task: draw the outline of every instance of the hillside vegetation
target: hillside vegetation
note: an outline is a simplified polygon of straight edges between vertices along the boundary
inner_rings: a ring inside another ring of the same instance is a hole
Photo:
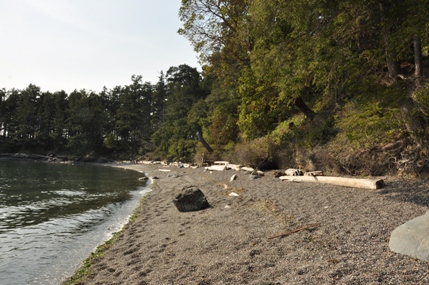
[[[426,176],[429,169],[428,147],[429,99],[429,23],[427,19],[429,0],[395,1],[328,1],[226,0],[182,0],[179,16],[184,26],[178,31],[191,42],[200,57],[202,72],[186,65],[172,67],[153,84],[133,75],[131,84],[96,93],[84,90],[76,90],[70,94],[42,92],[34,84],[23,90],[1,90],[0,95],[0,152],[32,151],[65,153],[76,156],[94,153],[115,158],[141,158],[189,161],[226,160],[263,169],[294,167],[353,175],[367,175],[406,174]]]

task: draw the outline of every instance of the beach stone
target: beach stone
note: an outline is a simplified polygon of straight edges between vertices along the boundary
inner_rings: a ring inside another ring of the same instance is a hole
[[[231,182],[237,179],[237,174],[234,174],[230,179]]]
[[[429,261],[429,210],[424,215],[420,216],[409,221],[396,228],[391,234],[389,245],[390,250],[394,252],[410,256],[425,261]]]
[[[181,192],[176,195],[173,202],[176,207],[180,212],[184,212],[197,211],[205,209],[210,206],[204,194],[198,187],[194,186],[187,186],[182,189]]]
[[[253,171],[249,176],[249,177],[251,180],[260,178],[260,176],[258,172],[257,171]]]

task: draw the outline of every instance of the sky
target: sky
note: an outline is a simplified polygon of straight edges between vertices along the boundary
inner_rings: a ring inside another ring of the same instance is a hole
[[[144,82],[148,81],[154,84],[158,81],[161,71],[166,72],[169,67],[184,64],[200,69],[197,56],[188,40],[176,32],[182,26],[178,16],[181,0],[0,0],[0,88],[11,89],[25,89],[30,83],[40,87],[42,91],[54,92],[63,90],[70,94],[74,89],[100,92],[104,87],[111,89],[118,85],[122,86],[131,84],[131,75],[141,75]]]

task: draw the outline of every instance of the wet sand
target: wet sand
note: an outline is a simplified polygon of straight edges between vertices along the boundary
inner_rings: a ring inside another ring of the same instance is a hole
[[[390,178],[385,179],[386,185],[383,189],[371,190],[341,187],[324,184],[300,183],[281,181],[269,172],[259,179],[251,180],[246,172],[231,170],[211,173],[202,169],[181,169],[171,166],[171,172],[159,172],[160,166],[136,164],[123,164],[115,166],[146,172],[149,177],[157,176],[152,191],[145,198],[141,213],[133,223],[129,224],[119,238],[105,253],[103,257],[95,260],[92,266],[92,272],[82,284],[148,284],[152,285],[171,284],[328,284],[427,284],[429,280],[428,262],[413,259],[390,251],[388,245],[390,234],[399,225],[426,212],[429,204],[429,186],[425,181],[405,180]],[[183,213],[178,211],[172,201],[179,190],[190,185],[197,186],[203,191],[212,207],[202,211]],[[238,174],[237,180],[229,182],[233,174]],[[240,196],[229,196],[232,191]]]

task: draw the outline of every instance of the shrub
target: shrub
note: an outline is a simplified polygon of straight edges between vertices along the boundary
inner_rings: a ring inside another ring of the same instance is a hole
[[[338,118],[336,125],[339,128],[340,136],[345,136],[351,144],[357,147],[363,147],[368,148],[376,144],[383,143],[387,143],[398,137],[398,133],[400,133],[403,125],[399,108],[383,108],[378,103],[374,104],[370,104],[360,107],[353,103],[349,103],[344,109],[343,116]]]
[[[240,143],[236,145],[235,150],[236,159],[239,163],[251,166],[255,168],[263,168],[264,164],[266,164],[273,161],[273,159],[277,146],[274,142],[270,137],[264,137],[256,139],[249,142]]]
[[[421,88],[420,88],[413,92],[412,97],[413,99],[417,104],[421,110],[423,114],[427,117],[429,117],[429,84],[426,84],[426,85]]]

